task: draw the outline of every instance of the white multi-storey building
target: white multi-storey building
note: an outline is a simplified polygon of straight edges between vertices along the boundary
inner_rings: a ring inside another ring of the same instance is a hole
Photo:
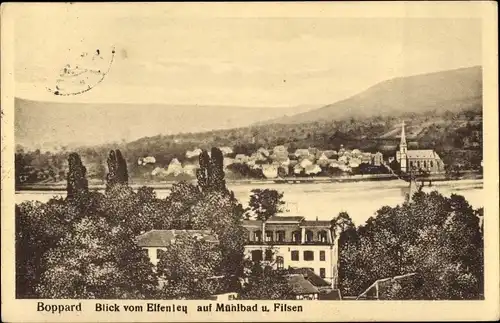
[[[262,261],[279,268],[310,268],[314,273],[330,282],[333,288],[336,288],[338,279],[338,245],[334,234],[330,228],[330,221],[309,221],[301,216],[276,216],[269,218],[266,222],[257,220],[245,220],[243,226],[248,230],[248,240],[245,247],[245,254],[254,261]]]

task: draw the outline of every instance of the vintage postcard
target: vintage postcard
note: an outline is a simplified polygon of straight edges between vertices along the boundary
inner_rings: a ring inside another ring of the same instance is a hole
[[[297,2],[289,3],[117,3],[1,4],[1,130],[2,322],[39,322],[376,321],[499,320],[499,275],[497,6],[495,2]]]

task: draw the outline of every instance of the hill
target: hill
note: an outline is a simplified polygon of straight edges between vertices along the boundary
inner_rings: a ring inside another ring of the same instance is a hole
[[[482,66],[471,67],[412,76],[396,78],[379,83],[362,92],[347,99],[316,109],[297,114],[293,116],[276,118],[265,123],[270,124],[294,124],[326,120],[336,120],[348,118],[364,118],[379,115],[398,115],[409,112],[422,113],[435,110],[447,111],[457,111],[466,109],[482,103]]]

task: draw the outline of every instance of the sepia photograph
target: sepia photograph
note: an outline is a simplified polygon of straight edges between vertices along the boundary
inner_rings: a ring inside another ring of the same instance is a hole
[[[248,320],[262,307],[254,301],[272,301],[268,308],[289,322],[311,302],[335,308],[342,304],[379,304],[388,301],[485,301],[485,232],[490,224],[498,239],[498,212],[485,211],[486,204],[498,203],[498,194],[485,190],[485,105],[485,49],[484,20],[472,10],[470,16],[376,15],[370,17],[313,15],[247,15],[239,11],[223,15],[182,14],[182,5],[123,6],[79,4],[24,5],[17,8],[8,56],[12,56],[11,148],[6,152],[2,141],[2,172],[8,157],[13,167],[8,175],[13,187],[9,215],[2,206],[2,227],[7,216],[12,226],[11,251],[15,300],[34,300],[33,311],[44,313],[83,311],[79,302],[57,304],[54,300],[97,300],[90,310],[94,312],[188,312],[188,300],[209,301],[197,312],[245,312]],[[98,300],[143,300],[134,309]],[[498,168],[497,158],[488,167]],[[496,101],[490,109],[499,110]]]

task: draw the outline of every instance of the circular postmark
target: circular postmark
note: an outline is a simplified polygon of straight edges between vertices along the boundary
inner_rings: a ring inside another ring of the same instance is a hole
[[[69,96],[82,94],[91,90],[104,81],[107,75],[110,71],[115,57],[115,50],[114,47],[108,52],[104,52],[98,48],[92,53],[85,52],[81,53],[77,60],[77,63],[67,64],[61,69],[55,82],[55,86],[51,88],[47,87],[47,90],[57,96]]]

